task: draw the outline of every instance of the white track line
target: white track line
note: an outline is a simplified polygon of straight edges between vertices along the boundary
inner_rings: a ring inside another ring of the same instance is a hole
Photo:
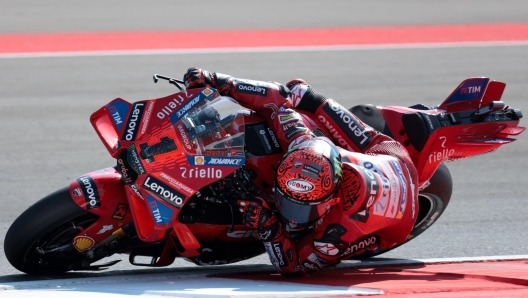
[[[54,280],[23,282],[16,282],[0,284],[0,296],[6,295],[11,298],[27,297],[52,298],[101,298],[121,298],[142,296],[143,297],[244,297],[302,297],[374,295],[384,294],[382,290],[344,286],[333,286],[302,284],[290,282],[286,279],[282,281],[268,281],[248,280],[232,278],[206,277],[206,274],[196,275],[183,275],[179,273],[163,273],[136,275]]]
[[[208,277],[209,272],[205,269],[198,272],[176,272],[96,277],[16,282],[11,282],[0,284],[0,296],[16,298],[24,297],[55,298],[107,298],[148,297],[202,297],[206,298],[219,297],[301,297],[373,295],[383,294],[382,290],[365,288],[301,284],[290,282],[286,279],[278,282],[235,279],[242,274],[248,275],[258,270],[269,271],[274,269],[270,266],[251,269],[251,265],[238,268],[234,266],[226,266],[222,270],[218,267],[211,271],[214,277]],[[375,260],[342,264],[337,268],[375,267],[391,265],[405,265],[423,263],[430,263],[478,262],[493,261],[522,260],[528,259],[528,255],[514,255],[510,256],[499,256],[408,260]],[[224,278],[217,277],[225,273]]]
[[[358,45],[324,46],[280,47],[259,47],[237,48],[210,48],[188,49],[171,49],[149,50],[122,50],[61,52],[16,53],[10,54],[0,54],[0,59],[40,58],[61,57],[80,57],[103,56],[130,56],[153,55],[177,55],[200,54],[245,53],[305,52],[344,51],[375,50],[412,49],[460,48],[475,47],[499,47],[522,46],[528,46],[528,41],[515,41],[513,42],[468,42],[446,43],[387,44],[379,45]]]
[[[370,267],[377,267],[391,265],[405,265],[420,264],[451,263],[474,262],[498,261],[519,260],[523,260],[528,259],[528,255],[510,255],[508,256],[493,256],[471,257],[444,258],[422,259],[392,259],[388,260],[384,259],[378,259],[374,258],[370,260],[361,261],[353,262],[344,262],[337,266],[337,268],[347,268]]]

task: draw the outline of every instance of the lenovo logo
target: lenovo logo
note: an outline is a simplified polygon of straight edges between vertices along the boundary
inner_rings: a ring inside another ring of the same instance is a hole
[[[139,102],[134,104],[132,112],[128,119],[125,129],[125,132],[122,138],[124,140],[130,141],[134,141],[136,137],[138,129],[139,123],[141,120],[142,115],[144,110],[145,103],[143,102]]]
[[[246,84],[239,83],[236,88],[238,92],[242,93],[251,94],[262,96],[266,96],[267,94],[268,88],[264,87],[257,86]]]

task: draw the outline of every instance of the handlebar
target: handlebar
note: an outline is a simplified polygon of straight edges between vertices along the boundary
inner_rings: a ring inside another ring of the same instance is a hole
[[[154,74],[153,77],[154,83],[157,83],[159,79],[163,79],[168,81],[169,83],[174,85],[181,91],[185,90],[179,85],[182,84],[184,85],[184,82],[180,80],[179,80],[169,77],[157,74]]]

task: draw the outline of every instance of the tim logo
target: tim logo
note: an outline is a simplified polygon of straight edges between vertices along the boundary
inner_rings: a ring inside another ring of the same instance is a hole
[[[472,86],[468,87],[462,88],[460,90],[460,94],[464,94],[479,93],[481,92],[481,86]]]

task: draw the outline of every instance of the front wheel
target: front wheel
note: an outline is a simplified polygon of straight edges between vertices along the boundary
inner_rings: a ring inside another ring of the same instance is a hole
[[[431,184],[421,191],[420,191],[418,196],[419,210],[416,222],[410,234],[405,242],[388,249],[379,249],[371,251],[367,251],[361,254],[351,257],[350,259],[360,260],[380,255],[394,249],[399,246],[410,241],[428,229],[441,215],[445,210],[450,200],[452,193],[452,178],[449,170],[445,164],[441,164],[429,181]]]
[[[21,271],[30,274],[39,274],[62,273],[80,267],[85,258],[72,246],[73,238],[78,234],[80,230],[86,228],[99,218],[95,215],[90,213],[78,206],[71,198],[68,191],[68,186],[41,199],[20,215],[9,228],[4,243],[5,254],[12,266]]]

